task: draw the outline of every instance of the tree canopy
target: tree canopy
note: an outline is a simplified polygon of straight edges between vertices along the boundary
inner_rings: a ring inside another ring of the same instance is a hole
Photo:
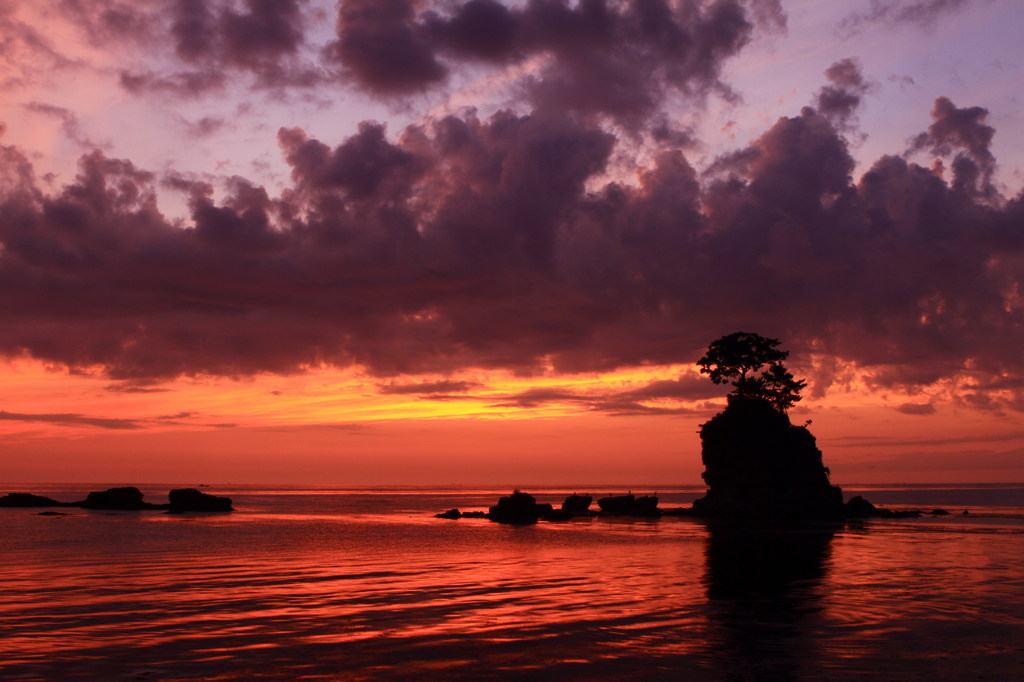
[[[715,384],[730,383],[734,388],[730,396],[765,399],[781,412],[785,412],[801,399],[800,392],[806,385],[805,381],[795,379],[782,362],[788,358],[789,352],[778,350],[779,340],[744,332],[737,332],[718,339],[711,343],[706,354],[698,361],[702,374],[708,374]]]

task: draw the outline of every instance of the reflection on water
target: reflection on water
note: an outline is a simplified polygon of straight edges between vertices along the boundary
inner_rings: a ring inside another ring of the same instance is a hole
[[[305,491],[239,489],[210,491],[235,498],[236,514],[211,516],[75,511],[68,517],[39,517],[30,510],[0,509],[4,567],[0,579],[0,678],[5,680],[208,679],[497,679],[693,680],[844,679],[888,670],[894,679],[1024,680],[1024,523],[1023,519],[933,518],[833,526],[747,529],[680,518],[649,520],[597,519],[516,528],[477,520],[438,521],[431,514],[446,508],[483,506],[500,491]]]
[[[711,623],[707,640],[709,659],[723,664],[724,679],[788,680],[801,678],[801,666],[818,657],[809,622],[822,610],[821,599],[822,582],[826,577],[833,531],[826,529],[799,525],[750,527],[728,522],[709,523],[706,544],[706,570],[704,582],[707,588],[708,616]]]

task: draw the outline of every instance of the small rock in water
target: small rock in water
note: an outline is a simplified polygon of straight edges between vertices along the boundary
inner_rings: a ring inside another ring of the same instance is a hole
[[[26,493],[18,493],[16,492],[0,497],[0,507],[17,507],[21,508],[32,507],[62,507],[67,505],[47,497]]]
[[[232,502],[230,498],[211,495],[195,489],[176,489],[169,492],[170,509],[172,513],[181,512],[228,512],[233,511]]]
[[[457,508],[454,508],[446,512],[440,513],[435,515],[435,518],[450,519],[455,520],[459,519],[463,516]]]
[[[122,487],[120,488],[112,488],[105,491],[90,492],[86,500],[75,505],[83,508],[95,510],[107,510],[130,511],[161,508],[166,508],[143,501],[144,494],[136,487]]]

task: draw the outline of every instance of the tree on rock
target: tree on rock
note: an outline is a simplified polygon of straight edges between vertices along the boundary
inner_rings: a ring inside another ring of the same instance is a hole
[[[729,396],[762,399],[770,403],[780,412],[785,412],[801,399],[800,392],[807,384],[804,380],[795,380],[782,363],[790,353],[777,349],[781,341],[746,332],[737,332],[718,339],[711,343],[706,354],[698,361],[702,374],[708,374],[715,384],[729,383],[735,388]]]
[[[731,383],[734,387],[725,410],[700,426],[704,470],[702,476],[709,487],[707,495],[693,502],[693,511],[697,516],[757,519],[812,520],[839,519],[847,516],[841,489],[832,485],[815,438],[805,426],[793,426],[786,411],[801,398],[799,394],[806,382],[794,380],[783,364],[789,353],[778,349],[780,341],[739,331],[714,341],[699,364],[716,384]]]

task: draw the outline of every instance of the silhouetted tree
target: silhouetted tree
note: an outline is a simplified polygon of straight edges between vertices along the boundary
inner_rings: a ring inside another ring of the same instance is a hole
[[[782,363],[789,355],[788,351],[777,350],[781,341],[746,332],[738,332],[722,337],[711,343],[706,354],[698,361],[701,373],[708,374],[715,384],[729,383],[735,388],[730,395],[747,398],[759,398],[768,401],[780,412],[784,412],[801,399],[800,392],[807,384],[802,380],[795,380]]]

